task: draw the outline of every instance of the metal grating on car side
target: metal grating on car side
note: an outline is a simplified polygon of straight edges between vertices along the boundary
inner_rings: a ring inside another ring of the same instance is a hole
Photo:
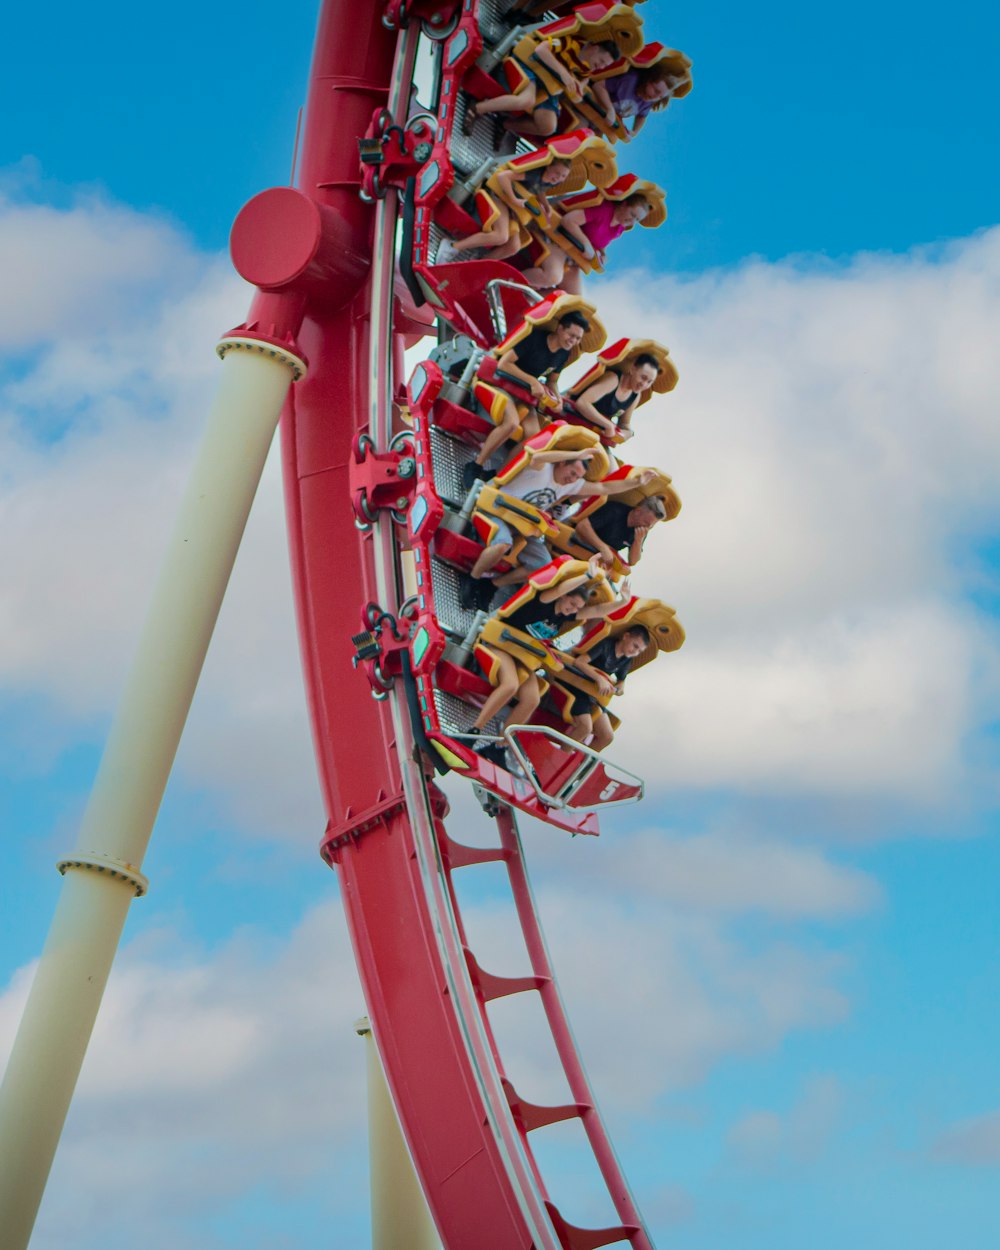
[[[456,569],[433,557],[431,563],[431,572],[435,611],[439,623],[445,631],[462,638],[473,625],[475,620],[475,611],[462,608],[459,596],[459,589],[463,575]]]
[[[447,733],[467,733],[478,713],[478,708],[448,693],[435,689],[433,693],[434,701],[442,729]],[[501,716],[492,719],[485,728],[485,734],[499,736],[501,731]]]
[[[464,502],[467,493],[462,484],[461,477],[463,466],[476,457],[476,449],[470,445],[454,438],[434,426],[429,427],[429,438],[434,475],[434,483],[437,494],[444,502],[460,508]]]

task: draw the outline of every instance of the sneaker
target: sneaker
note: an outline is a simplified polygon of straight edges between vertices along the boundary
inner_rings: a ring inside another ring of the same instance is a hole
[[[516,755],[512,749],[508,747],[503,750],[504,761],[504,765],[509,773],[517,779],[526,780],[526,775],[524,769]]]
[[[460,579],[459,586],[459,601],[462,608],[469,611],[475,610],[479,594],[478,580],[464,574]]]
[[[454,242],[451,238],[445,237],[439,245],[434,260],[434,264],[443,264],[457,261],[462,258],[463,253],[456,248]]]

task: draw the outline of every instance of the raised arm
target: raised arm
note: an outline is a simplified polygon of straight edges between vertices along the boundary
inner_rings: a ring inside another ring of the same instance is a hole
[[[632,125],[630,137],[633,138],[636,136],[646,123],[648,114],[638,115],[634,118]]]
[[[628,562],[630,566],[637,564],[640,560],[645,540],[651,527],[647,526],[645,527],[637,527],[634,531],[634,538],[628,553]]]
[[[530,450],[531,464],[557,463],[581,459],[585,461],[592,459],[595,453],[593,449],[583,449],[585,450],[565,451],[554,450],[550,451],[538,451]],[[587,494],[600,493],[595,490],[591,490],[588,484]]]
[[[635,487],[645,485],[654,479],[657,475],[657,471],[653,469],[644,469],[635,477],[595,483],[587,487],[587,493],[592,495],[596,494],[608,496],[622,493]]]
[[[587,582],[604,580],[604,575],[597,556],[593,556],[588,562],[587,570],[583,573],[563,581],[540,592],[538,598],[545,603],[549,603],[580,588]],[[580,619],[584,619],[584,613],[589,610],[585,607],[580,614]]]
[[[621,584],[618,597],[610,602],[588,605],[583,608],[579,614],[579,620],[589,620],[596,619],[606,616],[626,603],[631,597],[630,579],[625,579]],[[591,563],[597,558],[592,556]]]

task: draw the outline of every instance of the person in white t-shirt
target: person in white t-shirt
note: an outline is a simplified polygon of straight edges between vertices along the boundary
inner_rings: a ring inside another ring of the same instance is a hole
[[[655,470],[645,470],[634,478],[595,482],[585,482],[586,467],[597,452],[593,449],[581,451],[546,451],[533,453],[529,465],[501,488],[504,494],[523,501],[556,518],[568,505],[567,501],[573,496],[584,491],[588,495],[614,495],[645,484],[655,475]],[[471,571],[471,578],[481,578],[510,552],[516,536],[500,518],[490,517],[497,529],[493,541],[480,554]],[[518,567],[503,577],[503,584],[524,580],[534,571],[550,561],[551,556],[545,543],[539,535],[528,538],[518,557]]]

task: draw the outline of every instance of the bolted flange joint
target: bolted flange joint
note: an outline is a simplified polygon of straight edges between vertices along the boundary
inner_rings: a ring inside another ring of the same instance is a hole
[[[56,868],[62,876],[70,869],[96,872],[131,885],[137,898],[147,893],[149,884],[148,879],[132,864],[109,855],[87,852],[89,853],[75,853],[57,862]]]

